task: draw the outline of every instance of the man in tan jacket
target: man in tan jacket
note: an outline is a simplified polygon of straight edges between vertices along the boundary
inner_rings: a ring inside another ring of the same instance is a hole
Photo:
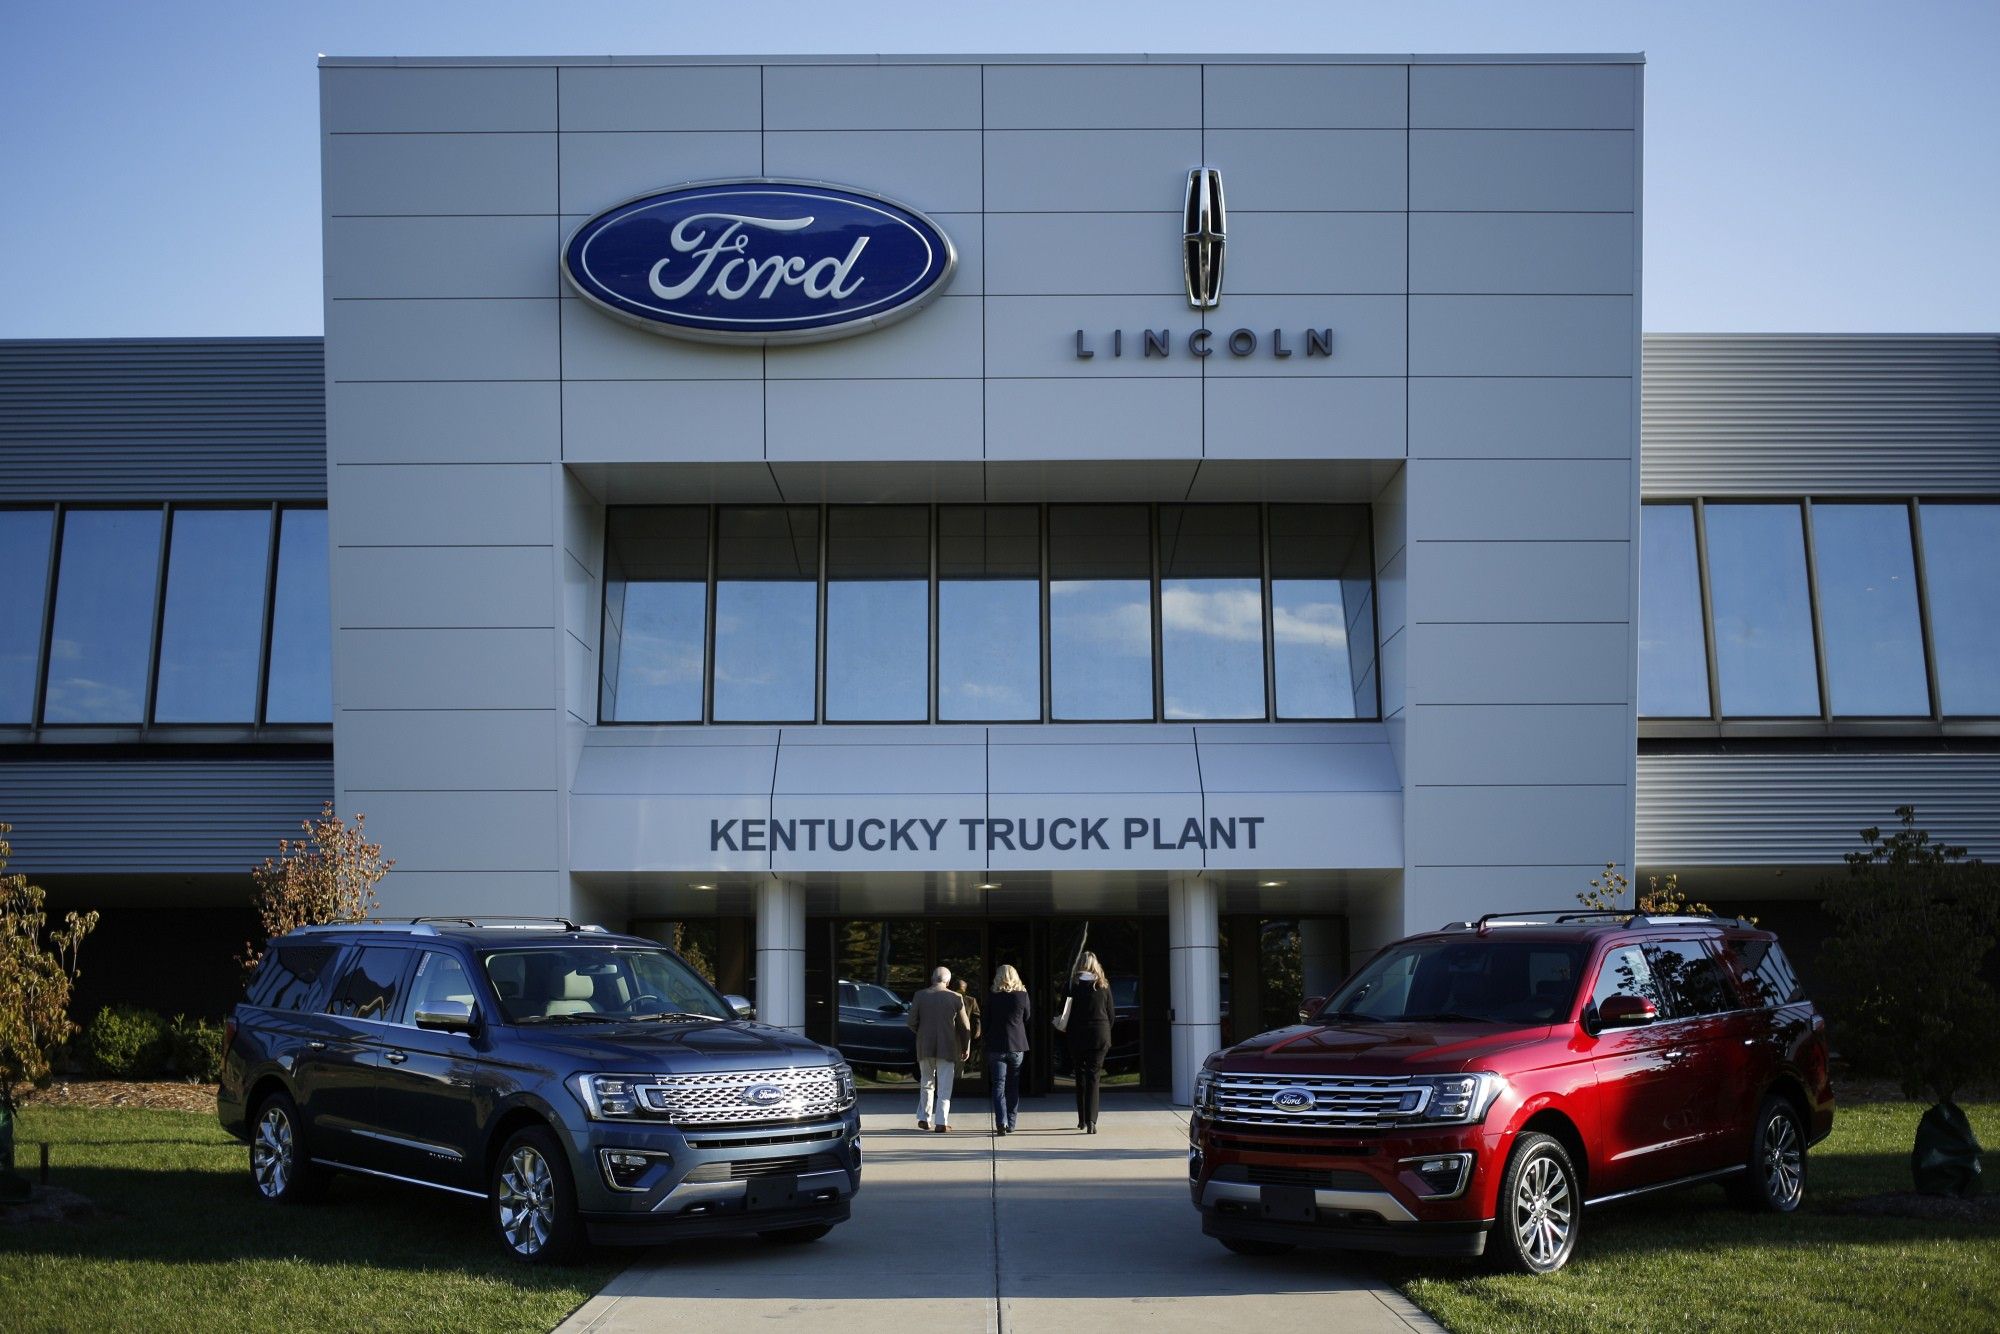
[[[956,1067],[967,1058],[971,1029],[963,999],[951,989],[950,969],[939,967],[932,972],[931,986],[913,996],[906,1022],[916,1033],[915,1049],[919,1070],[919,1130],[949,1132],[949,1108]]]

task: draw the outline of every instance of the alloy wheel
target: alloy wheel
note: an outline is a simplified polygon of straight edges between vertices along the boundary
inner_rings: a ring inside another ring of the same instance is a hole
[[[1551,1269],[1562,1257],[1570,1236],[1573,1206],[1568,1179],[1556,1159],[1545,1154],[1529,1161],[1521,1172],[1514,1204],[1514,1224],[1522,1253],[1537,1270]]]
[[[294,1138],[289,1118],[281,1107],[273,1106],[265,1110],[259,1120],[256,1134],[251,1147],[251,1163],[254,1183],[265,1198],[274,1199],[284,1194],[293,1172]]]
[[[500,1229],[508,1245],[519,1254],[529,1257],[538,1254],[548,1243],[554,1222],[554,1180],[548,1164],[534,1148],[525,1145],[514,1150],[499,1178],[497,1196]]]
[[[1794,1208],[1802,1195],[1804,1183],[1803,1153],[1797,1128],[1791,1114],[1781,1111],[1773,1114],[1765,1127],[1763,1141],[1763,1165],[1766,1189],[1772,1203],[1782,1209]]]

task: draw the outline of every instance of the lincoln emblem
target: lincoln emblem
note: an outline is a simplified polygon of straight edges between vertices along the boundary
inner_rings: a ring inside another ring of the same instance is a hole
[[[1219,170],[1198,168],[1189,172],[1184,213],[1183,255],[1186,292],[1191,307],[1200,310],[1217,308],[1221,294],[1226,228],[1223,193]]]

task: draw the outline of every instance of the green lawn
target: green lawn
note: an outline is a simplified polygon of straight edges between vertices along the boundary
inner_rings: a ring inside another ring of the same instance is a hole
[[[1811,1153],[1808,1202],[1801,1214],[1785,1217],[1739,1213],[1712,1185],[1637,1200],[1588,1214],[1578,1254],[1564,1272],[1545,1278],[1488,1275],[1473,1265],[1395,1263],[1384,1268],[1415,1302],[1453,1330],[1558,1332],[1631,1330],[1900,1331],[2000,1329],[2000,1227],[1844,1215],[1827,1212],[1839,1200],[1909,1188],[1908,1154],[1921,1106],[1890,1101],[1840,1108],[1833,1135]],[[2000,1146],[2000,1102],[1967,1106],[1982,1145]],[[1987,1155],[1988,1190],[2000,1190],[2000,1160]]]
[[[225,1136],[211,1115],[153,1110],[28,1107],[21,1116],[17,1158],[32,1171],[36,1141],[52,1141],[53,1180],[89,1197],[110,1216],[82,1225],[0,1228],[0,1330],[99,1329],[139,1330],[465,1328],[547,1331],[604,1284],[616,1264],[553,1271],[527,1270],[504,1259],[489,1236],[479,1202],[354,1178],[335,1181],[325,1204],[277,1210],[254,1197],[246,1167],[246,1150]]]

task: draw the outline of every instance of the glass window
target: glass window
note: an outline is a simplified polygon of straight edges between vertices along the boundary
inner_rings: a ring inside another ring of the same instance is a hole
[[[1665,1014],[1666,1006],[1642,947],[1631,946],[1612,950],[1607,954],[1601,966],[1592,995],[1591,1006],[1595,1008],[1614,995],[1636,996],[1652,1002],[1659,1013]]]
[[[1707,542],[1719,683],[1723,714],[1746,717],[1810,716],[1820,712],[1800,509],[1795,504],[1720,504],[1706,507]]]
[[[1375,628],[1368,518],[1365,506],[1274,505],[1269,508],[1272,639],[1277,715],[1281,718],[1355,718],[1376,716]]]
[[[0,510],[0,605],[6,606],[11,629],[0,641],[0,723],[31,723],[44,616],[48,565],[53,525],[53,510]]]
[[[1917,600],[1908,508],[1899,504],[1826,504],[1813,507],[1814,546],[1822,631],[1832,713],[1844,715],[1877,716],[1929,715],[1930,705]]]
[[[1053,717],[1060,719],[1152,719],[1153,714],[1150,523],[1146,505],[1061,505],[1050,508],[1049,560],[1050,679]]]
[[[759,722],[808,721],[814,719],[819,559],[819,511],[815,506],[749,507],[718,510],[717,577],[715,620],[713,715],[717,722]]]
[[[839,721],[924,721],[928,716],[930,540],[927,506],[834,506],[827,511],[826,718]]]
[[[250,1004],[278,1010],[303,1011],[309,1003],[322,974],[338,953],[338,946],[282,946],[267,950],[256,976],[250,985],[247,998]]]
[[[337,1016],[393,1023],[397,1017],[398,990],[409,951],[397,948],[368,947],[362,949],[335,989],[327,1005],[327,1012]]]
[[[938,706],[940,719],[948,721],[1032,721],[1041,718],[1040,512],[1033,505],[1008,506],[944,506],[938,512]]]
[[[1726,984],[1719,959],[1700,941],[1660,942],[1649,947],[1651,964],[1674,1001],[1673,1018],[1712,1014],[1740,1008]]]
[[[1575,995],[1583,947],[1524,941],[1430,939],[1389,946],[1369,962],[1330,999],[1319,1017],[1331,1021],[1350,1014],[1390,1022],[1426,1022],[1551,1023],[1566,1015]]]
[[[2000,715],[2000,577],[2000,504],[1924,504],[1921,511],[1927,586],[1942,712],[1960,715]]]
[[[607,515],[601,716],[604,721],[697,722],[702,719],[704,642],[709,572],[709,510],[702,506],[614,508]]]
[[[166,595],[162,623],[154,718],[161,723],[249,723],[255,720],[271,518],[269,510],[210,510],[178,508],[171,515]]]
[[[463,965],[456,956],[436,951],[425,951],[420,957],[412,985],[412,1015],[441,1001],[462,1004],[470,1008],[475,1005],[475,996],[470,978]]]
[[[1161,641],[1164,717],[1171,719],[1240,719],[1265,717],[1264,646],[1260,536],[1257,507],[1250,505],[1162,505],[1159,510]]]
[[[1642,532],[1639,650],[1639,713],[1656,717],[1707,717],[1711,713],[1692,505],[1649,505],[1642,507]]]
[[[265,721],[271,723],[327,723],[331,721],[331,620],[329,596],[327,511],[315,508],[288,508],[281,511],[278,562],[272,624]]]
[[[484,961],[508,1022],[524,1024],[554,1021],[615,1022],[641,1015],[726,1019],[734,1017],[721,997],[684,962],[663,950],[595,947],[490,953]]]
[[[1768,1007],[1787,1005],[1805,999],[1793,968],[1776,941],[1753,939],[1730,939],[1725,942],[1725,951],[1749,995],[1753,1006]]]
[[[44,718],[51,723],[137,724],[143,721],[155,603],[162,511],[150,510],[72,510],[65,513]]]

